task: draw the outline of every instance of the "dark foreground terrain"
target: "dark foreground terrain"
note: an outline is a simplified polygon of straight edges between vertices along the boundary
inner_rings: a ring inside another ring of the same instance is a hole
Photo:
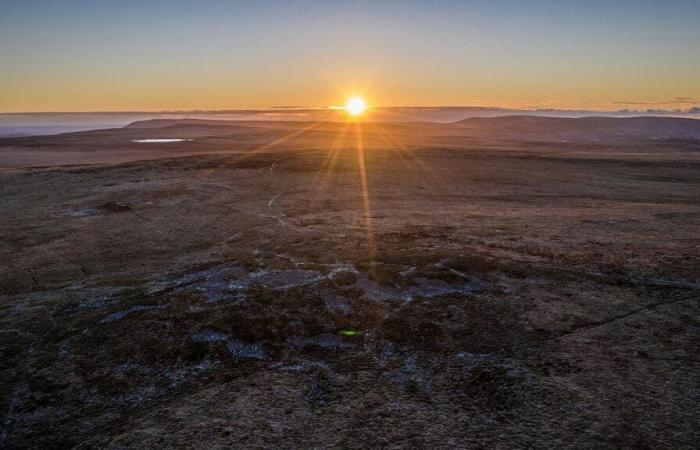
[[[621,135],[615,131],[598,140],[594,131],[553,133],[523,141],[480,135],[478,124],[280,124],[144,123],[128,128],[47,137],[0,140],[0,426],[1,448],[156,448],[463,447],[694,448],[700,441],[700,143],[688,134]],[[175,143],[133,143],[134,139],[169,137],[192,139]]]

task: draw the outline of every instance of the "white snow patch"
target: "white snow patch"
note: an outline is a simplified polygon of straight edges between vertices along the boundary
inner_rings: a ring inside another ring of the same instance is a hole
[[[188,142],[194,139],[174,138],[150,138],[148,139],[135,139],[131,142],[140,143],[167,143],[184,142]]]

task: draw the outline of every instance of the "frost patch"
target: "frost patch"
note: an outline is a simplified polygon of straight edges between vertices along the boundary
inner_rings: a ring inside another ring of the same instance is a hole
[[[173,370],[169,370],[165,372],[165,376],[170,380],[170,387],[175,387],[188,381],[190,378],[199,376],[205,373],[218,364],[208,359],[200,364]]]
[[[338,350],[350,347],[350,345],[341,338],[335,335],[329,334],[322,334],[314,337],[292,337],[288,340],[292,345],[303,348],[313,347],[330,350]]]
[[[282,290],[314,283],[322,280],[328,277],[321,276],[320,272],[313,270],[282,270],[280,271],[265,271],[251,274],[249,280],[247,280],[249,285],[260,285],[278,290]]]
[[[137,305],[114,313],[107,316],[100,321],[100,323],[107,323],[120,320],[129,315],[133,313],[138,312],[164,308],[164,306],[149,306]]]
[[[335,295],[331,294],[323,297],[324,304],[327,310],[339,313],[342,315],[348,315],[351,311],[351,307],[342,297]]]
[[[81,208],[67,211],[62,214],[63,216],[70,217],[78,217],[93,216],[98,214],[98,210],[94,208]]]
[[[210,330],[205,330],[195,334],[191,336],[192,342],[205,343],[228,341],[228,336],[221,333]]]
[[[176,277],[171,277],[147,284],[147,293],[153,294],[169,290],[172,290],[174,294],[196,292],[203,293],[209,302],[217,302],[232,296],[237,297],[238,292],[231,286],[233,280],[246,275],[246,271],[238,267],[226,264],[212,267],[207,269],[184,274]]]
[[[316,270],[293,269],[289,270],[264,270],[251,272],[241,267],[230,265],[221,265],[204,270],[185,274],[178,277],[173,277],[150,283],[147,287],[148,292],[152,294],[169,290],[176,294],[198,292],[204,294],[209,302],[216,302],[229,299],[238,300],[245,300],[245,290],[251,287],[258,286],[275,290],[285,290],[296,287],[309,285],[332,278],[337,272],[331,271],[327,276]]]
[[[202,343],[226,343],[228,352],[235,358],[238,359],[262,359],[266,356],[265,352],[261,346],[257,344],[252,344],[241,341],[230,339],[227,335],[211,330],[204,330],[194,334],[190,338],[193,342]]]
[[[277,363],[271,366],[271,368],[280,370],[284,372],[302,372],[313,369],[319,369],[328,370],[331,368],[325,362],[309,361],[304,361],[294,364]]]
[[[240,341],[235,340],[230,342],[227,348],[230,354],[236,358],[245,359],[243,358],[262,359],[265,357],[265,352],[259,345],[255,344],[251,344]]]
[[[416,297],[430,298],[450,294],[468,294],[484,290],[485,284],[479,280],[476,280],[464,283],[448,283],[442,280],[425,278],[415,278],[414,285],[406,290],[404,298],[408,299]]]
[[[465,295],[482,291],[488,287],[487,283],[475,277],[471,277],[461,272],[444,267],[440,267],[464,279],[464,282],[451,283],[435,278],[418,277],[412,280],[412,285],[404,287],[398,285],[390,286],[382,286],[378,284],[359,272],[355,272],[357,278],[354,285],[348,286],[360,289],[363,293],[363,297],[370,300],[381,301],[401,300],[405,302],[411,302],[415,297],[430,298],[451,294]],[[415,266],[400,273],[405,279],[416,271]]]
[[[459,352],[454,355],[458,358],[473,361],[480,361],[484,360],[493,359],[494,357],[493,355],[489,354],[478,354],[466,352]]]
[[[395,375],[395,380],[401,387],[407,391],[429,393],[432,389],[432,376],[431,372],[425,369],[421,368],[417,362],[415,357],[410,356],[405,359],[403,367]]]

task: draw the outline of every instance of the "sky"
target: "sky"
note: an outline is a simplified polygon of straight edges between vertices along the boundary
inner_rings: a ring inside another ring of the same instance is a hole
[[[622,109],[682,109],[700,105],[700,0],[583,0],[363,1],[302,0],[206,1],[0,0],[0,112],[75,111],[142,111],[255,108],[279,106],[323,107],[340,104],[350,95],[363,95],[372,106],[492,106],[499,107],[615,110]]]

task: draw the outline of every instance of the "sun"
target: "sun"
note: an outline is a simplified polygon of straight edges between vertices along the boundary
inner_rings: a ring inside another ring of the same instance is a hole
[[[366,102],[360,97],[355,96],[348,99],[345,106],[345,110],[352,116],[358,116],[362,115],[365,111],[367,107]]]

